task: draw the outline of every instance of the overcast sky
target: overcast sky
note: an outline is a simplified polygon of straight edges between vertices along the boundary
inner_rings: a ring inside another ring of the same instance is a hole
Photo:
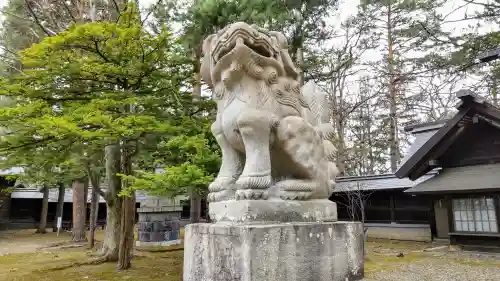
[[[344,18],[356,12],[356,8],[360,0],[341,0],[342,3],[339,10],[341,11],[341,18]],[[443,12],[451,11],[463,3],[463,0],[449,0],[446,4],[442,9]],[[466,27],[467,23],[454,23],[456,24],[451,24],[446,28],[453,29],[459,33],[461,29]],[[450,19],[462,17],[465,11],[465,8],[455,11],[450,17]],[[155,3],[158,0],[139,0],[141,6],[145,7]],[[9,0],[0,0],[0,7],[3,7]],[[479,7],[474,7],[474,5],[469,5],[468,9],[469,13],[472,9]],[[3,15],[0,17],[3,18]]]
[[[458,20],[463,18],[465,13],[470,13],[481,7],[478,5],[467,5],[467,7],[458,8],[464,4],[464,0],[449,0],[438,12],[445,14],[452,13],[448,16],[448,20]],[[359,0],[340,0],[341,3],[339,9],[331,20],[335,25],[339,24],[348,17],[356,12]],[[464,32],[464,29],[468,29],[468,25],[473,22],[461,21],[446,24],[442,27],[447,31],[451,31],[457,35]],[[371,60],[381,56],[383,52],[379,49],[368,52],[366,54]],[[157,0],[140,0],[140,5],[144,8],[157,2]],[[492,31],[490,30],[496,26],[483,26],[478,32],[482,33]],[[329,42],[325,42],[325,44],[344,44],[337,39],[335,41]],[[4,7],[9,0],[0,0],[0,7]],[[384,48],[384,42],[381,42],[380,48]],[[3,18],[3,14],[0,14],[0,20]],[[342,30],[338,29],[341,33]]]

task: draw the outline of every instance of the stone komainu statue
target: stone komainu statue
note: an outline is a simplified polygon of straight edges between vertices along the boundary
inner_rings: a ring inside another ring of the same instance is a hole
[[[294,66],[288,51],[287,40],[282,33],[264,29],[239,22],[228,26],[216,34],[212,34],[204,40],[203,49],[204,55],[201,72],[202,78],[212,89],[214,99],[217,103],[217,117],[211,128],[222,151],[222,163],[218,176],[209,187],[209,201],[260,199],[261,200],[277,198],[288,200],[324,199],[330,196],[338,170],[334,162],[335,148],[329,140],[333,134],[333,129],[329,122],[329,109],[326,95],[316,89],[314,84],[307,84],[301,89],[298,80],[298,72]]]

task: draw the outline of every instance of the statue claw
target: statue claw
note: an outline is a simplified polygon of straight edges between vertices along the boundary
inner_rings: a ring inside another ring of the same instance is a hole
[[[244,190],[237,190],[235,196],[236,200],[267,200],[268,198],[268,194],[266,190],[250,189],[246,189]]]

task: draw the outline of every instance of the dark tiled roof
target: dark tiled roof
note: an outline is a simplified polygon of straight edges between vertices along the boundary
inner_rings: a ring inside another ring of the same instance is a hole
[[[404,178],[408,177],[413,180],[417,179],[435,167],[429,160],[436,160],[450,147],[453,142],[457,141],[464,131],[470,128],[470,124],[473,124],[472,117],[478,115],[494,121],[500,120],[500,113],[499,109],[479,98],[473,93],[466,91],[459,91],[456,96],[461,100],[457,106],[458,112],[441,126],[436,123],[436,129],[432,135],[424,141],[419,141],[418,146],[416,144],[413,152],[408,154],[403,160],[395,174],[399,178]]]
[[[439,174],[430,179],[425,181],[406,191],[406,192],[417,193],[455,192],[466,191],[495,190],[500,190],[500,164],[488,164],[484,165],[467,166],[452,168],[442,169]]]
[[[340,192],[352,190],[358,190],[358,188],[365,190],[377,190],[400,189],[405,189],[413,187],[419,183],[432,177],[437,173],[435,172],[431,172],[421,177],[421,178],[416,181],[412,181],[406,178],[402,179],[397,178],[394,174],[388,174],[368,176],[340,177],[336,179],[336,184],[334,192]]]
[[[447,119],[445,120],[440,120],[432,122],[418,124],[410,125],[404,128],[405,131],[408,132],[416,133],[424,131],[432,130],[436,130],[442,127],[448,120]]]
[[[399,165],[400,168],[404,163],[406,163],[407,162],[409,158],[425,144],[438,130],[445,123],[441,123],[439,126],[435,126],[431,127],[432,129],[421,130],[417,131],[412,131],[413,134],[415,138],[412,144],[409,149],[405,154]]]
[[[437,172],[433,171],[415,181],[412,181],[407,178],[399,179],[393,174],[388,174],[364,176],[340,177],[336,179],[337,185],[336,183],[335,192],[358,189],[358,183],[362,189],[367,190],[403,189],[410,188],[434,176]],[[410,157],[442,127],[446,122],[446,120],[436,121],[436,122],[414,125],[405,128],[405,131],[410,132],[415,136],[414,140],[412,144],[402,160],[400,165],[404,164]]]

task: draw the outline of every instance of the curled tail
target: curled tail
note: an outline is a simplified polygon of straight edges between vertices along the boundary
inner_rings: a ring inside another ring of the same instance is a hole
[[[301,90],[303,97],[310,108],[304,108],[304,117],[310,124],[314,126],[316,130],[321,137],[323,141],[324,152],[327,159],[329,161],[328,166],[330,183],[333,188],[335,177],[340,173],[336,165],[336,149],[331,140],[334,136],[334,129],[330,122],[330,109],[328,95],[317,86],[314,82],[310,81],[303,86]]]
[[[340,173],[336,165],[336,149],[331,140],[334,136],[334,130],[333,126],[329,123],[324,123],[316,126],[316,130],[320,135],[323,141],[324,152],[326,157],[329,162],[328,167],[329,165],[329,177],[333,187],[335,183],[335,177]]]

